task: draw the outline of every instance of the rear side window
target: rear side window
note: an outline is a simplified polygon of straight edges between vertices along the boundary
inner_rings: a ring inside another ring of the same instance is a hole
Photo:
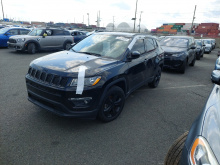
[[[25,35],[29,33],[29,30],[20,29],[20,35]]]
[[[152,39],[149,38],[145,40],[146,42],[146,50],[147,52],[151,51],[155,49],[155,41]]]
[[[64,35],[64,31],[62,30],[54,30],[53,35],[57,36],[58,35]]]
[[[19,33],[18,34],[18,29],[12,29],[8,31],[10,34],[11,35],[18,35]]]
[[[137,40],[135,44],[134,43],[133,47],[131,51],[133,52],[134,51],[139,51],[141,54],[145,52],[144,40],[142,39],[138,39],[140,40]]]

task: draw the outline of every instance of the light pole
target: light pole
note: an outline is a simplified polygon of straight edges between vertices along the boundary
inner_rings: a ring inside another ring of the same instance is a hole
[[[134,27],[133,32],[135,32],[135,27],[136,19],[137,7],[138,0],[136,0],[136,5],[135,14],[135,18],[133,19],[134,21]]]
[[[114,17],[116,16],[113,16],[113,32],[114,30]]]
[[[88,17],[88,27],[89,25],[89,13],[87,13]]]
[[[139,34],[140,32],[140,28],[141,18],[141,14],[144,12],[142,11],[141,10],[139,21]]]
[[[3,4],[2,0],[1,0],[2,9],[3,17],[3,21],[4,19],[4,15]]]

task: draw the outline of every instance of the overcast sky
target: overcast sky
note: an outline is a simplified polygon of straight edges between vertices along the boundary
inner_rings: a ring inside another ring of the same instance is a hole
[[[67,23],[83,23],[88,24],[88,17],[87,12],[89,15],[90,25],[96,25],[97,15],[98,11],[100,11],[101,19],[101,26],[105,26],[109,23],[113,23],[113,15],[116,25],[122,22],[134,23],[130,19],[135,17],[135,12],[136,0],[2,0],[3,4],[5,17],[17,20],[19,19],[27,21],[41,21],[48,22],[50,21]],[[209,22],[220,23],[220,0],[138,0],[137,11],[137,24],[139,23],[139,19],[141,11],[143,11],[142,16],[141,23],[147,27],[148,29],[152,29],[160,26],[164,23],[191,23],[195,6],[197,5],[195,17],[196,17],[194,22],[199,23],[204,22],[202,23]],[[0,18],[4,17],[1,10],[0,14]]]

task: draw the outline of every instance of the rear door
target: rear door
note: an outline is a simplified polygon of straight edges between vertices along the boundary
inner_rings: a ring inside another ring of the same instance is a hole
[[[56,47],[61,47],[59,48],[63,47],[63,46],[65,39],[66,35],[65,35],[63,30],[54,30],[53,36],[55,41]]]
[[[146,70],[145,72],[147,81],[151,80],[152,76],[153,77],[155,69],[156,69],[156,64],[155,62],[157,54],[156,47],[157,49],[157,44],[155,40],[151,38],[146,38],[145,41],[145,47],[146,51],[145,60]]]

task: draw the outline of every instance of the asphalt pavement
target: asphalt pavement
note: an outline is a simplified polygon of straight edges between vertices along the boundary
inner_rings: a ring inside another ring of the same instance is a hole
[[[162,165],[167,151],[175,139],[189,129],[192,123],[202,110],[213,86],[210,80],[210,76],[215,64],[217,58],[216,54],[218,49],[213,50],[211,54],[205,54],[201,60],[197,60],[194,67],[187,66],[185,75],[174,71],[163,71],[160,83],[158,87],[154,89],[145,86],[132,93],[127,99],[122,113],[117,119],[109,123],[103,123],[96,120],[81,120],[59,117],[44,110],[31,103],[27,99],[27,94],[25,82],[25,75],[28,70],[29,63],[35,59],[53,52],[50,51],[37,53],[33,55],[25,53],[19,53],[2,47],[0,50],[0,165],[47,165],[51,164],[56,165],[63,165],[70,164],[79,165],[84,164],[99,165],[132,165],[136,164],[141,165]]]

